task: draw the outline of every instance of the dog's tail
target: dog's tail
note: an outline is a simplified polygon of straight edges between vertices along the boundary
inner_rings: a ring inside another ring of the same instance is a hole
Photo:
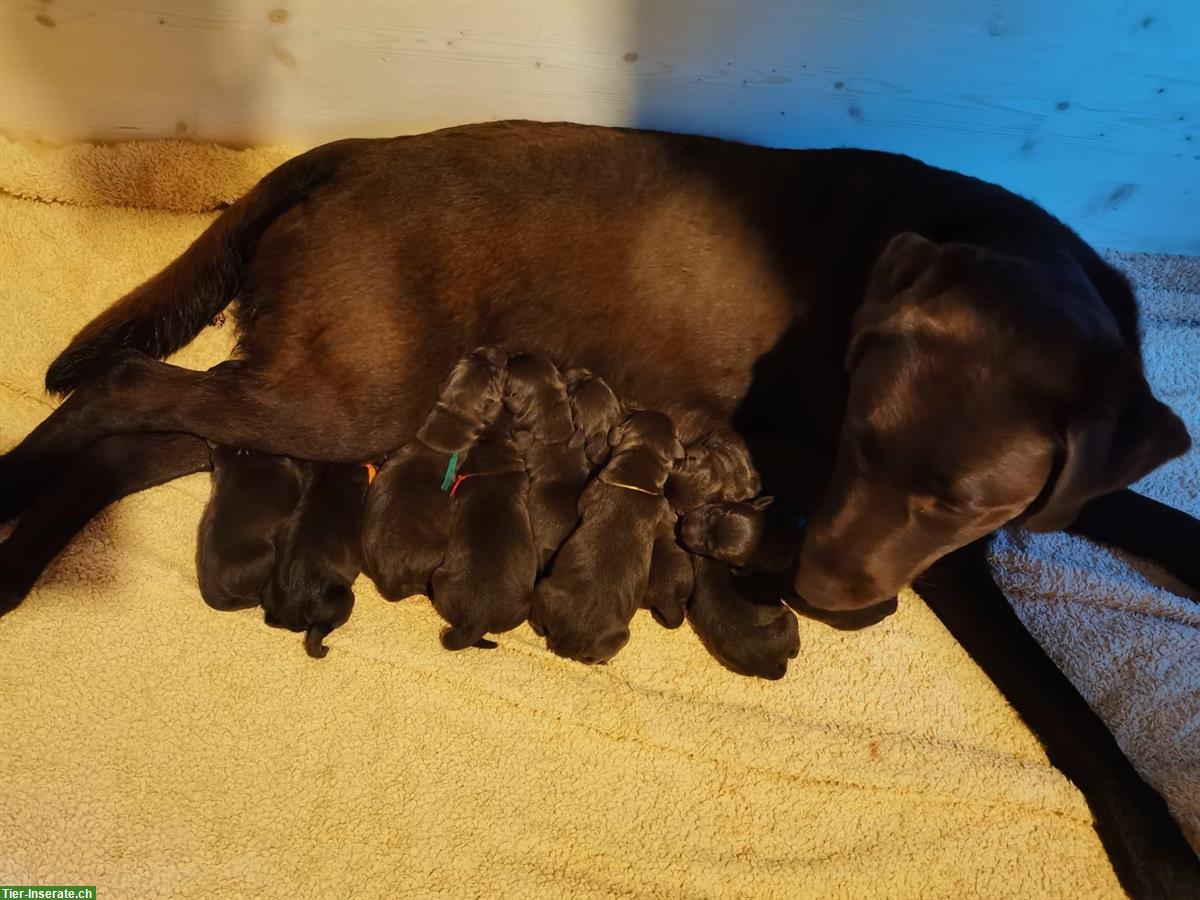
[[[451,651],[457,651],[471,647],[483,649],[493,649],[498,646],[495,642],[483,637],[487,630],[481,625],[473,625],[469,626],[453,626],[444,630],[441,635],[441,643],[444,648]]]
[[[116,302],[82,329],[48,369],[45,382],[48,391],[62,396],[76,389],[91,372],[105,370],[124,350],[131,349],[162,359],[188,343],[244,288],[246,268],[261,235],[277,217],[335,176],[357,141],[341,141],[319,147],[280,165],[215,220],[184,253],[157,274]]]
[[[323,659],[328,653],[328,647],[324,645],[323,640],[330,633],[331,629],[327,624],[320,623],[311,625],[307,630],[305,640],[305,648],[308,655],[314,659]]]

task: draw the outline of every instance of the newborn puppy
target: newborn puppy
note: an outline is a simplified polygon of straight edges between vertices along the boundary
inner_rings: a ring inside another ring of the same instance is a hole
[[[348,620],[355,600],[351,587],[362,567],[362,531],[364,506],[368,483],[368,470],[361,465],[306,462],[299,501],[279,536],[277,561],[263,600],[266,624],[306,633],[305,646],[310,657],[323,658],[328,651],[322,642],[325,636]]]
[[[565,383],[554,365],[540,354],[523,354],[510,358],[507,369],[505,405],[513,417],[518,439],[522,445],[530,483],[528,502],[528,513],[534,541],[539,557],[539,572],[546,568],[551,558],[576,525],[578,500],[591,472],[591,466],[585,455],[582,440],[573,440],[576,433]]]
[[[706,435],[688,447],[685,459],[673,471],[666,485],[665,494],[675,510],[681,514],[707,503],[744,500],[756,496],[761,489],[761,482],[752,462],[747,445],[739,435],[730,429],[719,429]]]
[[[796,612],[841,630],[856,630],[876,624],[897,610],[897,601],[894,597],[877,605],[859,610],[841,611],[822,610],[811,606],[793,591],[792,576],[802,538],[801,518],[771,506],[772,497],[762,497],[749,502],[709,504],[689,512],[680,522],[680,539],[689,551],[700,556],[716,559],[731,565],[735,576],[756,576],[764,584],[773,581],[776,596],[780,596]],[[784,576],[772,580],[768,576]]]
[[[676,542],[676,514],[718,500],[743,499],[759,491],[759,479],[750,459],[748,448],[740,436],[728,429],[721,429],[708,434],[687,449],[685,459],[675,467],[663,491],[672,505],[672,514],[664,518],[656,539],[648,593],[644,605],[658,622],[668,628],[678,627],[685,620],[687,600],[693,588],[692,566],[687,554]]]
[[[573,368],[563,373],[576,430],[571,445],[583,447],[588,461],[592,466],[603,465],[609,454],[608,435],[611,429],[625,418],[621,403],[603,379],[584,368]]]
[[[277,536],[299,502],[302,484],[303,464],[289,458],[223,446],[212,448],[212,492],[200,523],[196,559],[198,582],[202,597],[209,606],[219,610],[232,610],[253,607],[261,603],[276,562]]]
[[[539,561],[528,515],[529,476],[514,436],[512,416],[505,410],[483,434],[469,453],[452,489],[452,527],[443,562],[432,576],[432,599],[435,609],[451,626],[440,636],[444,648],[455,651],[471,646],[492,647],[496,644],[483,638],[484,633],[501,633],[515,628],[527,618]]]
[[[695,583],[687,618],[707,650],[723,665],[738,674],[775,680],[785,676],[789,659],[795,658],[799,651],[799,633],[796,617],[779,599],[778,580],[769,576],[735,577],[725,562],[697,556],[693,558]]]
[[[678,628],[685,619],[688,600],[693,590],[693,568],[688,553],[678,543],[676,537],[677,515],[668,505],[656,526],[646,595],[641,604],[661,626],[671,629]]]
[[[531,623],[553,653],[588,663],[602,663],[612,658],[629,640],[629,624],[647,592],[654,538],[668,507],[661,492],[673,463],[684,455],[670,418],[657,412],[640,412],[611,429],[607,441],[613,454],[605,467],[585,489],[579,501],[580,524],[560,550],[551,573],[534,591]]]
[[[389,456],[368,491],[363,536],[364,569],[385,598],[393,601],[430,591],[430,577],[442,560],[449,537],[451,512],[448,493],[461,451],[469,447],[500,412],[506,355],[495,347],[483,346],[459,360],[440,392],[437,402],[415,439]]]
[[[734,568],[735,574],[748,574],[759,572],[778,574],[786,571],[795,564],[800,540],[799,526],[789,528],[781,521],[769,522],[767,511],[775,498],[766,496],[747,501],[707,504],[690,511],[680,520],[679,533],[681,542],[691,553],[724,561]]]

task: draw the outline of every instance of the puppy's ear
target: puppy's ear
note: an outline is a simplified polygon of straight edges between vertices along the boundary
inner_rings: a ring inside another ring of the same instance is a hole
[[[775,498],[770,495],[765,495],[749,501],[749,505],[758,511],[762,511],[768,508],[773,503]]]
[[[1172,410],[1152,396],[1140,374],[1132,397],[1117,409],[1104,412],[1078,415],[1068,427],[1063,441],[1062,462],[1057,475],[1047,487],[1050,495],[1019,525],[1031,531],[1051,531],[1065,528],[1073,522],[1084,503],[1093,498],[1127,486],[1169,460],[1186,453],[1191,448],[1191,439],[1183,423]]]
[[[592,465],[600,465],[607,461],[610,451],[607,434],[603,431],[597,431],[587,438],[584,445],[585,456]]]
[[[618,447],[626,437],[629,429],[628,424],[628,419],[611,427],[607,436],[607,443],[609,447],[614,448]]]

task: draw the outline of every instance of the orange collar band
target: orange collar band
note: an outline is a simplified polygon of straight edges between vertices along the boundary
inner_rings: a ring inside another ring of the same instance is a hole
[[[368,485],[372,484],[377,474],[377,469],[375,465],[369,462],[363,464],[363,467],[367,470]]]
[[[453,498],[462,482],[469,478],[488,473],[469,473],[455,476],[453,483],[449,490],[449,496]]]

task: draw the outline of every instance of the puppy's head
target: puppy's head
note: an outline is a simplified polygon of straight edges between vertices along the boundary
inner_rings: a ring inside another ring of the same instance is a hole
[[[466,355],[456,364],[441,389],[433,411],[429,415],[417,435],[418,440],[437,451],[445,453],[457,452],[467,449],[496,417],[502,406],[507,355],[496,346],[485,345]]]
[[[516,429],[530,433],[541,442],[554,443],[571,439],[574,432],[571,408],[564,379],[550,360],[540,354],[526,353],[511,357],[508,362],[504,401],[506,407],[513,417]]]
[[[621,420],[623,415],[620,402],[604,380],[586,369],[574,368],[563,373],[574,422],[575,430],[572,440],[572,446],[583,446],[588,460],[594,465],[601,465],[608,456],[609,448],[607,437],[610,429]]]
[[[766,529],[766,510],[774,500],[769,495],[748,501],[709,504],[690,511],[680,521],[678,537],[687,550],[694,554],[723,561],[736,568],[745,566],[749,563],[761,541]]]
[[[1037,531],[1066,527],[1088,499],[1124,487],[1189,448],[1191,442],[1180,419],[1153,396],[1143,375],[1137,336],[1121,328],[1108,303],[1133,306],[1132,291],[1115,272],[1089,275],[1072,255],[1044,249],[1038,260],[965,244],[939,244],[910,232],[894,238],[877,258],[855,322],[845,361],[849,384],[836,460],[824,497],[810,518],[796,574],[794,589],[810,605],[829,610],[855,609],[879,603],[947,553],[1011,522]]]
[[[350,587],[340,582],[307,584],[301,595],[282,598],[278,590],[269,587],[263,602],[265,622],[268,626],[282,628],[296,632],[306,632],[305,648],[312,658],[323,658],[328,652],[322,641],[331,631],[343,625],[349,619],[354,603],[354,594]]]
[[[671,468],[685,457],[685,451],[678,437],[672,420],[664,414],[650,411],[639,411],[610,429],[607,440],[608,446],[614,456],[631,453],[652,459],[662,467],[664,481]]]
[[[685,457],[675,468],[666,485],[665,494],[677,512],[684,513],[704,504],[739,501],[752,497],[761,490],[760,478],[752,463],[749,450],[742,437],[730,429],[719,429],[702,437],[687,448]]]

